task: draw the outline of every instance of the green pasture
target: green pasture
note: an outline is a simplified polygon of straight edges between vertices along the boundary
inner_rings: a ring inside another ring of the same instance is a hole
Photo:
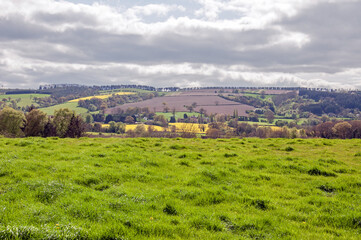
[[[187,114],[188,117],[196,116],[196,117],[200,116],[200,113],[196,112],[177,112],[175,113],[175,117],[176,119],[180,118],[184,118],[184,114]],[[169,121],[170,119],[173,115],[173,113],[171,112],[166,113],[162,112],[156,112],[156,115],[161,115],[165,116],[165,118]]]
[[[272,98],[274,95],[269,94],[265,94],[263,99],[261,96],[261,94],[257,93],[242,93],[243,96],[247,96],[257,98],[261,100],[266,101],[266,100],[272,102]]]
[[[88,109],[80,107],[78,107],[78,102],[66,102],[66,103],[54,105],[54,106],[43,108],[41,108],[39,109],[49,115],[53,115],[55,110],[57,110],[63,108],[68,108],[76,112],[76,114],[83,114],[88,112]]]
[[[0,239],[288,239],[361,239],[361,140],[285,139],[157,139],[135,138],[131,139],[109,138],[84,138],[78,139],[38,138],[9,139],[0,137]]]
[[[33,104],[34,106],[38,106],[38,104],[34,101],[34,97],[41,98],[45,97],[49,97],[51,95],[45,94],[12,94],[6,95],[8,94],[2,94],[1,96],[0,94],[0,99],[2,102],[2,99],[7,99],[8,102],[10,97],[10,101],[13,100],[15,100],[16,101],[18,106],[21,107],[30,106]]]

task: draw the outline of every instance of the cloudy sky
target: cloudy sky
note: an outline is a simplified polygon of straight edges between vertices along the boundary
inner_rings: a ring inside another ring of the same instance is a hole
[[[40,84],[63,83],[73,83],[91,85],[126,84],[136,84],[156,86],[196,87],[201,86],[294,86],[344,88],[361,88],[361,0],[194,0],[100,0],[96,1],[78,0],[0,0],[0,87],[37,88]]]

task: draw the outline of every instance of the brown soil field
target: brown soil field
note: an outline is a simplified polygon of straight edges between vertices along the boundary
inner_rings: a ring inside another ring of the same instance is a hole
[[[177,95],[170,94],[172,95],[162,97],[158,97],[144,101],[134,103],[130,103],[119,106],[112,108],[106,109],[105,113],[110,114],[116,113],[118,109],[126,110],[127,108],[134,107],[139,107],[141,108],[148,107],[150,111],[160,112],[164,110],[165,105],[163,104],[164,102],[171,112],[173,108],[178,112],[183,112],[188,110],[183,106],[189,106],[196,101],[197,105],[194,111],[199,111],[200,107],[206,110],[207,114],[215,113],[231,115],[233,114],[234,110],[237,110],[239,116],[247,116],[246,110],[253,110],[254,107],[247,105],[227,100],[215,95],[210,95],[206,94],[204,95],[193,92],[188,95],[183,95],[187,93],[187,92]]]

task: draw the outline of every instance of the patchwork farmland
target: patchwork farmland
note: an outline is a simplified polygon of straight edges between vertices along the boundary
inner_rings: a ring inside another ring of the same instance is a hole
[[[199,112],[202,107],[208,114],[215,113],[230,115],[234,114],[235,109],[237,111],[239,116],[248,116],[247,111],[256,109],[253,107],[248,105],[242,104],[219,97],[215,91],[216,90],[204,90],[202,91],[189,91],[173,93],[163,97],[156,97],[152,99],[134,103],[129,103],[119,106],[112,108],[107,109],[105,112],[108,114],[112,114],[116,113],[119,109],[125,110],[129,108],[140,107],[140,108],[149,107],[150,111],[161,112],[166,106],[171,112],[174,108],[178,112],[183,112],[187,110],[186,106],[189,106],[196,102],[196,106],[193,111]]]

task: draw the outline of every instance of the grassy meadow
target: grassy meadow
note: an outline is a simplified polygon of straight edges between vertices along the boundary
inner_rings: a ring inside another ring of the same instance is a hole
[[[28,138],[16,139],[0,138],[0,239],[361,239],[361,140],[285,139],[168,139],[136,138],[131,139],[103,138],[62,139],[56,138]]]
[[[175,118],[177,119],[179,118],[183,118],[185,113],[189,117],[193,116],[197,117],[201,114],[197,112],[175,112]],[[156,115],[162,115],[169,121],[173,115],[173,113],[171,112],[166,113],[162,112],[156,112]]]
[[[40,108],[40,110],[49,115],[53,115],[55,110],[58,110],[62,108],[68,108],[71,110],[75,111],[76,114],[83,114],[88,112],[88,109],[84,108],[78,106],[78,102],[64,102],[66,103],[59,104],[52,106],[44,108]]]
[[[38,106],[38,104],[34,101],[34,97],[41,98],[45,97],[49,97],[51,95],[45,94],[1,94],[0,96],[0,100],[5,99],[7,99],[8,101],[9,98],[16,101],[18,106],[21,107],[29,106],[33,104],[34,106]]]

